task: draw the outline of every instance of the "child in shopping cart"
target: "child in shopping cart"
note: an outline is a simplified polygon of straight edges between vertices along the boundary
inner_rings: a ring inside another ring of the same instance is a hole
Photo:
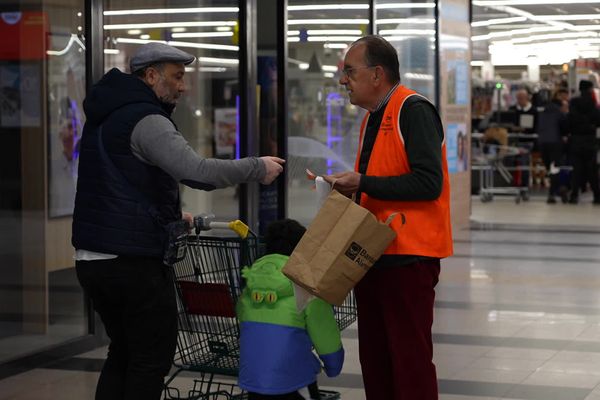
[[[244,268],[242,274],[247,283],[238,303],[237,309],[241,332],[239,386],[249,392],[249,400],[259,399],[284,400],[304,399],[299,390],[308,386],[311,399],[318,399],[319,394],[316,388],[316,379],[322,365],[312,351],[313,346],[324,366],[325,373],[330,377],[337,376],[341,371],[344,358],[344,351],[332,307],[321,299],[312,299],[303,311],[298,312],[292,282],[282,274],[281,270],[306,229],[295,220],[285,219],[268,225],[266,236],[266,255],[259,259],[249,268]]]

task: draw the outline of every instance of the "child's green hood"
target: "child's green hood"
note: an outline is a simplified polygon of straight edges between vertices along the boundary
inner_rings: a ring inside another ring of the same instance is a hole
[[[253,301],[258,303],[265,301],[268,303],[275,303],[279,299],[285,297],[293,296],[294,293],[291,281],[281,272],[289,257],[278,254],[271,254],[261,258],[256,261],[251,268],[245,266],[242,270],[242,276],[246,279],[248,291]]]

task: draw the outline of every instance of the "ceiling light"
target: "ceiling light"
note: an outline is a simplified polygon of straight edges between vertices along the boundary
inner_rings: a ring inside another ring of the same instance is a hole
[[[140,39],[145,40],[146,40],[150,39],[150,35],[148,34],[142,34],[141,36],[140,34]]]
[[[537,16],[531,13],[516,8],[503,5],[488,5],[489,8],[514,15],[526,17],[528,20],[542,22],[555,27],[561,27],[568,30],[577,30],[574,25],[565,22],[553,21],[543,21]],[[481,0],[474,0],[474,5],[477,1],[481,2]]]
[[[330,72],[336,72],[338,71],[338,67],[337,66],[329,65],[323,65],[322,68],[323,71]]]
[[[173,8],[151,9],[140,9],[118,10],[104,11],[104,16],[129,15],[137,15],[160,14],[169,14],[192,13],[208,13],[231,12],[239,12],[239,7],[198,7],[196,8]]]
[[[493,65],[527,65],[530,61],[532,57],[537,59],[537,63],[541,65],[548,64],[559,65],[580,57],[590,55],[590,52],[595,50],[586,42],[591,42],[598,39],[575,39],[569,40],[548,41],[540,43],[520,44],[504,44],[500,45],[494,44],[490,46],[491,61]]]
[[[235,51],[239,51],[239,46],[227,45],[216,44],[202,43],[188,42],[172,41],[168,41],[167,44],[177,47],[187,47],[191,48],[210,49],[216,50]]]
[[[496,41],[492,43],[499,45],[505,44],[515,44],[530,43],[536,41],[546,41],[554,39],[584,38],[587,37],[598,37],[598,34],[594,32],[560,32],[562,33],[539,35],[535,35],[527,37],[501,41]]]
[[[104,54],[110,54],[115,55],[120,53],[120,50],[118,49],[104,49]]]
[[[172,36],[174,38],[191,38],[214,37],[229,37],[233,36],[233,32],[229,31],[227,32],[193,32],[177,33],[173,33]]]
[[[538,32],[552,32],[561,31],[565,29],[561,27],[539,26],[536,27],[498,32],[493,32],[486,35],[472,36],[471,39],[473,41],[478,41],[487,40],[495,38],[508,37],[516,35],[521,35],[533,33]]]
[[[359,36],[309,36],[307,39],[308,42],[329,42],[338,41],[336,42],[344,41],[353,42],[359,39],[361,37]]]
[[[335,74],[332,72],[326,72],[323,74],[325,78],[334,78]]]
[[[185,32],[187,29],[185,27],[176,27],[172,29],[172,32],[178,32],[176,33]]]
[[[238,65],[240,60],[236,59],[221,58],[207,57],[198,57],[198,61],[201,63],[212,63],[221,64],[234,65]]]
[[[377,25],[384,24],[434,24],[436,19],[428,18],[394,18],[392,19],[378,19],[375,21]]]
[[[132,35],[140,35],[142,31],[138,29],[131,29],[133,30],[129,30],[128,29],[127,34]]]
[[[230,31],[232,30],[230,26],[218,26],[214,29],[216,29],[216,31]]]
[[[317,4],[313,5],[296,5],[287,7],[288,11],[309,11],[332,10],[338,10],[342,9],[347,10],[360,10],[369,9],[369,4]]]
[[[318,30],[308,30],[307,33],[309,35],[362,35],[363,31],[356,29],[352,30],[338,29],[320,29],[322,30],[316,29]]]
[[[117,38],[117,42],[120,43],[145,44],[145,43],[154,42],[165,43],[173,46],[180,47],[184,47],[206,49],[212,49],[234,51],[238,51],[240,47],[236,46],[201,43],[173,41],[152,40],[148,40],[150,35],[141,35],[140,39],[122,38]],[[147,38],[141,37],[143,36],[147,36]]]
[[[398,3],[380,4],[376,4],[375,8],[379,10],[380,9],[395,9],[418,8],[435,8],[435,3],[431,2],[433,3]]]
[[[224,67],[199,67],[199,71],[202,72],[224,72],[228,69]]]
[[[60,56],[61,56],[67,53],[73,45],[74,44],[75,44],[79,45],[80,49],[84,49],[85,51],[85,46],[84,44],[75,34],[71,34],[71,36],[66,46],[61,50],[47,50],[46,53],[47,55]]]
[[[287,30],[287,35],[290,36],[297,36],[301,33],[300,32],[299,30],[289,30],[288,32]]]
[[[473,27],[480,27],[494,25],[511,23],[516,22],[523,22],[527,20],[527,18],[522,16],[518,17],[514,17],[502,18],[492,19],[484,21],[479,21],[471,23],[472,28]]]
[[[306,19],[288,20],[288,25],[313,25],[336,24],[344,24],[349,25],[353,24],[364,25],[369,25],[369,19],[363,19],[357,18],[355,19]]]
[[[403,41],[409,38],[405,36],[384,36],[384,40],[385,39],[390,42],[396,42]]]
[[[348,46],[348,44],[342,43],[324,43],[324,48],[329,49],[346,49]]]
[[[190,21],[186,22],[174,22],[152,23],[124,24],[114,24],[104,25],[104,30],[131,29],[142,29],[163,28],[186,27],[194,27],[223,26],[234,26],[238,23],[235,21]]]
[[[405,72],[404,77],[408,79],[419,80],[431,81],[435,79],[434,78],[433,75],[428,74],[410,73],[406,73]]]

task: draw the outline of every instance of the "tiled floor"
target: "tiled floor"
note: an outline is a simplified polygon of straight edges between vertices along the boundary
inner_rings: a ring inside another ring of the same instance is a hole
[[[493,203],[482,204],[474,197],[473,204],[473,223],[471,228],[456,232],[455,256],[444,261],[440,283],[437,288],[436,317],[434,326],[435,360],[438,371],[441,400],[533,399],[538,400],[600,400],[600,207],[593,207],[588,200],[577,206],[558,205],[550,206],[536,199],[516,206],[512,200],[496,199]],[[45,369],[35,369],[0,381],[0,399],[22,400],[57,399],[91,399],[104,348],[53,365]],[[339,391],[344,400],[364,399],[357,355],[357,333],[354,326],[343,332],[347,358],[343,374],[335,379],[322,379],[321,386]],[[182,387],[191,384],[194,375],[187,374],[176,383]]]

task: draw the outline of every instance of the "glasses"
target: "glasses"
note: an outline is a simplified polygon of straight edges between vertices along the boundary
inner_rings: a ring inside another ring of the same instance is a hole
[[[341,71],[343,75],[347,78],[351,78],[352,73],[357,70],[362,69],[373,68],[376,66],[359,66],[361,67],[343,68]]]

